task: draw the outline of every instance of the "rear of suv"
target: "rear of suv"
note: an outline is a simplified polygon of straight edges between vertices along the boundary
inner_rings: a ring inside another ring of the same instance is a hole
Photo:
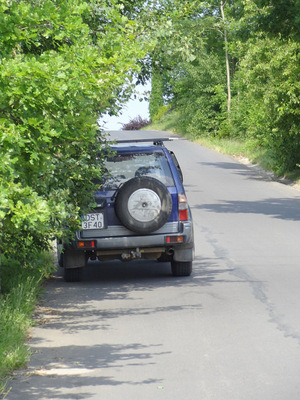
[[[77,231],[75,240],[72,244],[64,248],[60,258],[60,264],[64,269],[64,277],[66,281],[80,281],[82,277],[82,271],[89,259],[97,259],[101,261],[114,260],[129,261],[137,259],[149,259],[166,262],[170,262],[172,274],[176,276],[189,276],[192,271],[192,263],[194,255],[194,249],[193,226],[191,213],[184,190],[182,173],[174,153],[168,150],[164,145],[164,141],[160,139],[150,144],[143,142],[146,140],[119,143],[111,147],[112,151],[106,160],[107,175],[102,177],[95,195],[96,206],[94,210],[83,217],[81,230]]]

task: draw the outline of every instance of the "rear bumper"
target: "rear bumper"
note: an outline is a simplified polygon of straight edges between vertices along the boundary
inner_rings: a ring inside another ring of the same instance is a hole
[[[171,229],[167,233],[167,229],[157,231],[151,234],[145,235],[136,235],[132,234],[128,236],[104,236],[102,231],[102,237],[93,237],[89,234],[87,239],[85,234],[81,232],[77,232],[76,239],[74,246],[77,250],[83,250],[78,247],[78,242],[89,242],[93,241],[93,247],[89,248],[84,247],[84,251],[93,253],[97,256],[122,253],[128,251],[139,249],[142,254],[146,254],[157,253],[157,252],[173,254],[173,259],[176,261],[192,261],[194,257],[194,248],[193,225],[191,221],[188,221],[177,224],[177,229]],[[183,238],[182,243],[168,243],[167,238],[175,238],[179,236]],[[121,227],[117,226],[115,232],[119,232]],[[114,231],[114,227],[110,227],[110,232]]]
[[[185,244],[193,242],[193,225],[191,220],[182,222],[172,222],[167,223],[161,228],[153,233],[144,235],[135,233],[120,225],[111,226],[107,229],[99,230],[77,231],[76,236],[76,241],[94,241],[96,249],[120,249],[136,247],[145,247],[162,246],[166,245],[166,236],[176,236],[180,235],[184,237],[184,242]]]

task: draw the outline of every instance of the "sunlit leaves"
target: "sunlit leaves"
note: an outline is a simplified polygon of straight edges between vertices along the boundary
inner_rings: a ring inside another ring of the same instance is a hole
[[[299,77],[300,71],[299,56],[300,50],[299,43],[291,41],[283,41],[279,39],[261,39],[251,44],[241,64],[240,78],[242,85],[243,95],[238,105],[237,123],[242,121],[246,134],[258,139],[261,144],[271,149],[279,172],[294,169],[299,162],[300,141],[299,128],[300,115],[299,111],[300,99],[300,90]]]
[[[2,12],[0,16],[0,148],[1,155],[0,176],[1,195],[0,200],[0,249],[18,254],[18,248],[26,251],[26,242],[31,247],[45,245],[50,237],[65,235],[67,225],[71,234],[81,216],[92,204],[94,187],[91,181],[91,177],[101,175],[103,152],[97,138],[101,137],[96,122],[101,113],[116,111],[120,103],[129,96],[131,81],[136,69],[136,59],[144,57],[146,50],[146,42],[140,34],[142,29],[139,24],[123,15],[117,1],[95,0],[88,2],[77,0],[52,1],[48,0],[30,0],[19,2],[1,1]]]
[[[300,167],[300,135],[299,131],[300,119],[299,105],[300,101],[299,72],[299,37],[300,5],[299,0],[280,1],[268,0],[187,1],[170,0],[162,2],[162,14],[166,22],[160,33],[155,58],[159,64],[161,80],[156,88],[160,90],[162,83],[164,90],[162,100],[171,104],[179,116],[180,129],[196,135],[215,135],[232,137],[249,138],[256,145],[268,150],[279,173]],[[225,53],[227,49],[230,73],[226,78],[232,82],[232,100],[230,114],[226,109],[226,94]],[[221,2],[223,4],[226,18],[222,19],[220,11]],[[225,31],[228,39],[225,44]]]

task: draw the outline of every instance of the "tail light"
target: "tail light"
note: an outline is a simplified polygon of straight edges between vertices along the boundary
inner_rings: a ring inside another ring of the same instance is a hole
[[[179,194],[178,197],[178,201],[179,219],[181,221],[187,221],[188,219],[188,205],[186,197],[184,194]]]
[[[184,243],[184,236],[167,236],[166,238],[166,242],[167,244],[180,243]]]
[[[93,241],[78,241],[77,244],[78,248],[94,248],[95,246],[95,241],[91,240]]]

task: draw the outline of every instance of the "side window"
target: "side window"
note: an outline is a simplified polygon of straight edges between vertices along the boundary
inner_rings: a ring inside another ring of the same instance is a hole
[[[178,161],[173,151],[169,151],[173,161],[175,165],[178,172],[178,174],[180,178],[180,179],[183,183],[183,174]]]

